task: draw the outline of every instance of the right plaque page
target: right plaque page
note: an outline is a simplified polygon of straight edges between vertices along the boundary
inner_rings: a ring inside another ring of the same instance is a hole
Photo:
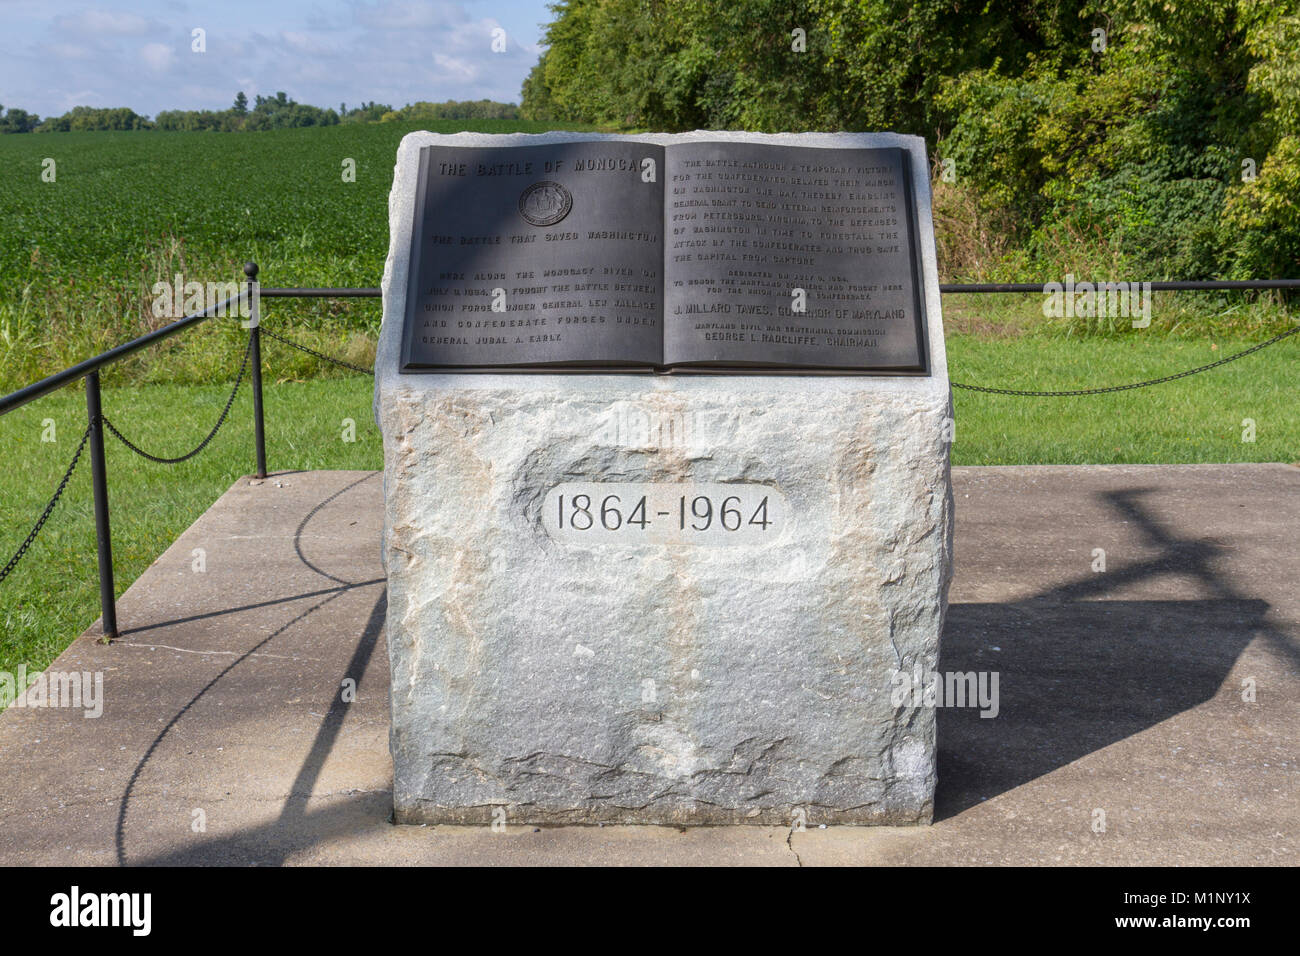
[[[870,149],[795,147],[737,142],[693,142],[666,148],[664,327],[666,364],[731,368],[773,367],[906,372],[925,372],[924,319],[908,153],[895,147]]]

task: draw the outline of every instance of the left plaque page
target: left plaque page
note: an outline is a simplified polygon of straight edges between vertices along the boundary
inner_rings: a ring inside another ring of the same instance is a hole
[[[402,371],[523,366],[654,366],[663,364],[663,222],[663,147],[639,143],[583,141],[524,147],[425,147],[421,152],[403,340]]]

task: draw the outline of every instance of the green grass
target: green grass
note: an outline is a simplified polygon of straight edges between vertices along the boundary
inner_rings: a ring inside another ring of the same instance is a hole
[[[945,327],[949,332],[966,331],[992,337],[1030,335],[1041,338],[1086,340],[1093,339],[1128,341],[1136,337],[1202,340],[1218,337],[1263,340],[1296,324],[1295,310],[1282,292],[1212,292],[1168,291],[1153,293],[1149,329],[1132,329],[1133,317],[1044,317],[1043,310],[1044,294],[950,294],[943,296]]]
[[[1300,414],[1296,412],[1299,334],[1223,367],[1165,384],[1104,395],[1036,398],[989,395],[954,389],[956,435],[952,456],[955,464],[1064,464],[1300,461]],[[1255,339],[1169,339],[1133,332],[1129,338],[1069,340],[1029,337],[998,339],[956,334],[948,337],[950,377],[956,382],[1026,390],[1065,390],[1120,385],[1159,377],[1213,362],[1255,344]],[[1255,422],[1255,441],[1242,441],[1246,418]]]
[[[412,126],[385,124],[238,134],[172,133],[88,133],[0,137],[0,392],[7,392],[162,324],[149,311],[153,283],[177,273],[202,281],[238,278],[244,259],[258,259],[266,285],[377,285],[387,251],[387,200],[397,143]],[[1224,368],[1149,389],[1078,398],[1013,398],[956,391],[956,464],[1300,461],[1300,417],[1295,413],[1298,336]],[[1290,312],[1276,297],[1156,295],[1150,329],[1041,320],[1041,296],[949,296],[944,299],[951,377],[960,382],[1026,389],[1064,389],[1120,384],[1168,374],[1219,359],[1292,324]],[[0,670],[43,667],[99,615],[88,460],[84,462],[36,545],[0,589]],[[213,321],[106,370],[105,411],[135,442],[166,455],[187,451],[207,432],[228,393],[246,335],[235,322]],[[239,476],[253,470],[250,399],[245,386],[226,426],[203,456],[175,467],[148,463],[108,438],[117,589],[120,593]],[[264,339],[269,463],[273,469],[379,468],[381,447],[370,413],[371,381]],[[85,427],[84,395],[71,388],[0,418],[0,561],[8,561],[53,491]],[[370,365],[381,312],[377,301],[263,301],[267,327],[360,365]],[[452,122],[437,130],[539,131],[542,123]],[[58,162],[55,184],[39,179],[45,156]],[[343,183],[340,163],[356,159],[357,182]],[[355,420],[357,442],[342,442],[342,421]],[[46,419],[54,420],[57,442],[41,442]],[[1255,422],[1255,442],[1241,440],[1246,418]]]
[[[245,382],[223,428],[205,451],[185,464],[159,466],[135,455],[109,434],[106,439],[116,586],[119,595],[240,476],[254,472],[251,397]],[[0,589],[0,670],[12,672],[21,661],[31,669],[43,667],[98,617],[98,584],[89,459],[84,453],[75,475],[37,541]],[[343,379],[267,385],[264,389],[269,469],[380,469],[381,444],[371,411],[372,380],[364,375]],[[6,448],[6,466],[0,473],[0,562],[6,562],[27,534],[56,487],[86,426],[84,390],[69,387],[0,418],[0,447]],[[230,392],[231,384],[204,386],[153,386],[103,390],[104,413],[134,442],[155,455],[174,456],[191,450],[213,425]],[[355,421],[355,442],[343,442],[343,420]],[[48,421],[53,420],[57,442],[41,442]]]
[[[1300,461],[1300,417],[1295,413],[1297,340],[1290,340],[1211,372],[1155,387],[1109,395],[1071,398],[1012,398],[955,391],[957,433],[952,455],[955,464],[991,464]],[[84,461],[34,548],[0,589],[0,670],[43,667],[98,616],[97,572],[88,462]],[[207,451],[188,463],[165,467],[138,458],[110,436],[107,445],[117,589],[120,593],[239,476],[253,471],[251,405],[247,385],[241,389],[228,422]],[[1074,388],[1127,383],[1211,362],[1248,345],[1247,340],[1195,341],[1135,336],[1122,342],[1102,340],[1067,341],[1027,337],[996,340],[958,333],[948,339],[950,374],[955,381],[1015,388]],[[372,380],[364,375],[281,382],[286,362],[300,362],[299,354],[271,341],[266,350],[268,454],[271,469],[376,469],[381,467],[381,444],[371,416]],[[85,427],[84,394],[67,388],[0,419],[0,445],[10,452],[0,476],[0,559],[7,560],[47,502]],[[176,455],[195,445],[219,414],[230,384],[195,386],[156,385],[104,390],[104,411],[131,439],[156,454]],[[1256,441],[1242,442],[1243,419],[1256,422]],[[356,442],[342,441],[343,419],[355,421]],[[41,442],[45,420],[54,420],[57,442]],[[301,373],[315,376],[312,358]],[[227,351],[227,371],[234,369],[233,352]]]

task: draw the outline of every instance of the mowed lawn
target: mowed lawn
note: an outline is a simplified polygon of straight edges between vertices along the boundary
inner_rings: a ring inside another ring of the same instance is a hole
[[[1300,385],[1300,337],[1299,333],[1232,363],[1172,382],[1109,394],[1069,397],[1011,397],[954,389],[956,432],[953,454],[954,464],[1101,464],[1105,463],[1300,462]],[[948,338],[950,376],[954,382],[1027,390],[1069,390],[1119,385],[1156,378],[1214,362],[1259,343],[1257,339],[1144,338],[1138,332],[1128,339],[1067,339],[1052,338],[986,339],[962,335]]]
[[[952,460],[958,464],[1300,461],[1300,417],[1296,411],[1297,336],[1225,367],[1171,383],[1117,394],[1070,398],[1017,398],[954,391],[957,428]],[[0,586],[0,670],[43,667],[98,617],[97,569],[88,462],[85,458],[41,536],[10,578]],[[107,448],[117,589],[119,594],[237,478],[254,470],[251,399],[245,383],[222,430],[203,455],[180,465],[158,465],[137,457],[109,435]],[[1015,388],[1072,388],[1116,384],[1162,375],[1210,362],[1252,344],[1246,341],[1005,339],[992,341],[959,334],[948,340],[951,376],[955,381]],[[276,342],[266,344],[268,461],[271,469],[380,469],[382,445],[371,415],[372,381],[367,375],[277,382],[276,370],[292,357]],[[68,388],[0,418],[0,446],[7,451],[0,477],[0,560],[7,560],[24,538],[57,484],[85,428],[84,393]],[[229,394],[231,383],[199,386],[156,385],[105,389],[104,411],[132,440],[158,455],[175,455],[190,450],[211,427]],[[1242,440],[1246,419],[1254,422],[1254,442]],[[355,441],[347,441],[349,419],[355,428]],[[55,442],[44,441],[53,422]]]
[[[240,476],[255,471],[250,390],[245,381],[224,427],[202,454],[176,466],[153,463],[134,454],[112,436],[105,435],[117,593],[121,593]],[[24,661],[29,669],[43,667],[98,617],[98,582],[89,457],[84,452],[74,477],[36,543],[8,579],[0,585],[0,670],[11,671]],[[371,378],[359,375],[352,378],[266,385],[264,392],[270,469],[378,469],[381,465],[381,445],[371,410]],[[87,425],[83,389],[67,388],[0,418],[0,446],[7,451],[0,475],[0,561],[7,561],[28,533],[58,484]],[[175,456],[189,451],[207,434],[229,396],[233,382],[214,386],[151,386],[103,390],[104,413],[131,440],[156,456]],[[57,441],[44,443],[53,422]]]
[[[84,133],[0,137],[0,318],[0,393],[18,387],[166,322],[150,313],[151,289],[158,279],[239,279],[242,261],[255,257],[267,285],[378,285],[387,251],[387,198],[398,141],[411,127],[383,124],[247,134]],[[1018,398],[954,391],[957,428],[952,457],[957,464],[1297,461],[1300,457],[1296,378],[1300,335],[1228,366],[1149,389],[1078,398]],[[962,307],[988,321],[949,324],[974,331],[949,334],[950,371],[954,381],[1012,388],[1063,389],[1122,384],[1203,365],[1261,340],[1269,328],[1237,303],[1219,310],[1247,315],[1241,338],[1188,334],[1196,316],[1177,316],[1178,337],[1151,330],[1080,339],[1009,333],[999,325],[1013,306],[951,296],[954,320]],[[99,615],[89,463],[84,456],[76,475],[32,550],[0,588],[0,670],[43,667]],[[172,466],[150,463],[107,438],[116,579],[119,594],[238,477],[253,471],[251,406],[246,383],[223,430],[198,459]],[[186,452],[206,434],[228,396],[244,335],[237,325],[213,322],[138,355],[105,373],[104,412],[133,440],[160,455]],[[269,463],[272,469],[379,469],[381,446],[371,415],[371,382],[264,339]],[[52,494],[85,428],[84,394],[67,389],[0,418],[0,563],[9,561]],[[359,365],[370,363],[381,311],[374,301],[279,300],[264,301],[266,325]],[[543,123],[438,123],[437,130],[541,131]],[[41,179],[46,158],[57,162],[56,182]],[[355,441],[344,440],[348,419],[355,424]],[[355,181],[341,173],[354,160]]]

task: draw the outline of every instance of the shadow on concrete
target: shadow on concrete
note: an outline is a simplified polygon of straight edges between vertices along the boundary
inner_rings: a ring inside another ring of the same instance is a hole
[[[1017,602],[950,605],[942,643],[940,672],[998,671],[1001,708],[996,718],[982,718],[976,708],[940,708],[938,714],[938,781],[935,820],[945,819],[1209,700],[1218,692],[1239,655],[1255,637],[1265,637],[1274,648],[1296,661],[1298,652],[1288,637],[1265,620],[1270,604],[1241,593],[1213,566],[1223,550],[1212,541],[1180,539],[1169,532],[1140,503],[1153,489],[1135,488],[1102,493],[1103,503],[1137,528],[1146,544],[1159,550],[1150,560],[1095,574]],[[1190,576],[1209,597],[1199,600],[1107,600],[1105,594],[1164,575]]]
[[[387,578],[382,577],[374,579],[290,595],[264,601],[230,607],[220,610],[167,620],[150,624],[120,629],[120,637],[132,636],[155,630],[169,628],[179,625],[252,611],[283,604],[291,603],[314,597],[335,596],[342,592],[368,586],[386,583]]]
[[[1102,500],[1123,519],[1133,523],[1157,554],[1149,560],[1080,579],[1017,602],[951,605],[946,623],[940,670],[1000,672],[1000,714],[994,719],[981,718],[977,709],[940,709],[938,716],[939,740],[936,820],[945,819],[1213,698],[1244,648],[1261,635],[1294,661],[1298,652],[1288,637],[1267,622],[1268,603],[1238,592],[1213,566],[1223,550],[1212,541],[1181,539],[1169,533],[1140,503],[1150,489],[1137,488],[1103,493]],[[117,832],[118,862],[142,865],[279,864],[309,848],[389,817],[391,793],[367,793],[309,812],[308,801],[343,724],[347,710],[331,688],[329,707],[277,820],[223,837],[207,839],[177,851],[129,861],[125,845],[125,827],[131,791],[150,756],[189,708],[243,660],[242,656],[219,674],[170,720],[138,765],[123,796]],[[1194,600],[1106,600],[1108,592],[1163,575],[1192,576],[1210,597]],[[325,597],[252,648],[250,654],[354,586],[310,564],[298,543],[309,520],[343,491],[314,507],[299,525],[294,544],[303,563],[343,586],[314,593]],[[361,676],[377,646],[386,614],[386,593],[374,605],[346,672]]]
[[[245,831],[229,839],[208,841],[183,851],[135,861],[128,859],[126,844],[126,826],[133,792],[153,754],[190,710],[235,669],[281,635],[306,620],[345,592],[387,580],[348,582],[311,563],[302,550],[302,535],[313,518],[342,495],[380,473],[371,472],[318,502],[298,524],[293,539],[295,553],[302,565],[340,586],[253,605],[249,608],[318,596],[324,598],[291,619],[236,658],[203,687],[166,723],[134,768],[123,793],[115,834],[116,852],[118,864],[171,865],[232,862],[229,844],[250,841],[259,848],[256,862],[284,862],[266,859],[266,849],[275,843],[255,832]],[[272,832],[294,832],[296,822],[305,816],[307,803],[341,728],[348,709],[333,686],[312,747],[296,777],[277,822],[265,828]],[[355,676],[358,695],[368,665],[384,627],[387,594],[385,590],[376,601],[344,673]],[[229,613],[234,610],[182,619],[189,620]],[[174,620],[156,626],[178,623]]]
[[[340,804],[309,813],[307,807],[316,782],[339,735],[348,707],[332,687],[328,706],[310,750],[295,779],[278,818],[262,826],[247,828],[227,837],[207,839],[178,851],[131,861],[134,865],[157,866],[199,865],[283,865],[292,854],[317,843],[355,831],[361,819],[386,818],[391,811],[391,794],[360,794]],[[375,604],[344,674],[356,675],[358,695],[371,658],[383,631],[387,607],[385,590]],[[118,829],[118,863],[127,864],[124,842],[125,798]],[[310,611],[296,618],[294,623],[305,618]]]

